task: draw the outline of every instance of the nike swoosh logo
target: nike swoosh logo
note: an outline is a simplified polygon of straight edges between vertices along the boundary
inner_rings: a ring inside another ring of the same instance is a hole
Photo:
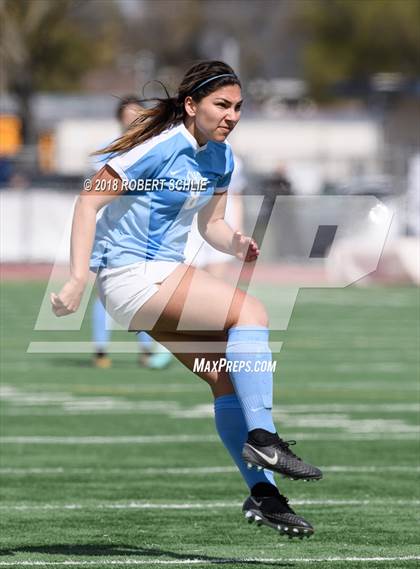
[[[252,498],[254,503],[257,507],[261,507],[262,503],[262,502],[263,501],[259,502],[254,498]]]
[[[250,445],[251,447],[254,451],[271,465],[275,465],[277,463],[278,459],[277,453],[276,450],[273,457],[270,457],[259,451]]]

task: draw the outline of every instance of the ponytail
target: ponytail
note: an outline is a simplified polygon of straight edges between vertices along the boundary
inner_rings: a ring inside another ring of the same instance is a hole
[[[152,101],[157,101],[157,104],[152,108],[139,110],[139,115],[131,124],[125,133],[112,143],[104,148],[92,153],[95,155],[118,152],[124,152],[145,141],[159,134],[166,129],[180,122],[183,117],[183,104],[178,102],[177,98],[168,96],[167,98],[144,99],[139,101],[142,103]]]
[[[223,62],[217,61],[203,61],[192,66],[185,75],[179,87],[177,97],[170,97],[166,87],[161,83],[166,93],[166,98],[156,98],[139,100],[140,104],[153,101],[158,103],[153,107],[140,110],[138,116],[123,135],[106,147],[93,153],[92,155],[125,152],[155,136],[167,129],[178,124],[183,120],[185,112],[184,103],[186,97],[191,96],[194,101],[198,102],[206,96],[223,86],[230,85],[241,85],[239,79],[230,66]]]

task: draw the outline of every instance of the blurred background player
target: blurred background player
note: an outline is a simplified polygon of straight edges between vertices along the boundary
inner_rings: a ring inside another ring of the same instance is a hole
[[[111,320],[99,298],[97,296],[93,304],[92,315],[92,339],[94,346],[94,353],[93,362],[96,367],[104,369],[111,367],[112,361],[108,354],[108,346],[110,339]],[[169,365],[172,358],[171,354],[161,345],[157,351],[157,344],[147,333],[142,331],[137,334],[139,345],[139,364],[154,369],[161,369]],[[121,98],[116,111],[116,117],[120,124],[122,132],[128,130],[130,126],[138,117],[143,108],[138,98],[133,95],[128,95]],[[104,154],[99,156],[95,156],[92,161],[92,165],[95,172],[99,171],[108,160],[110,156],[109,154]]]

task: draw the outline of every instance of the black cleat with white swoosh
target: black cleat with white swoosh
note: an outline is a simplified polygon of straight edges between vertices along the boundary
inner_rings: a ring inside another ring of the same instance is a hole
[[[248,467],[257,466],[259,469],[264,468],[281,474],[293,480],[317,480],[321,479],[323,475],[320,469],[305,462],[290,450],[290,446],[297,443],[294,441],[284,441],[276,433],[274,434],[259,429],[250,432],[249,437],[242,450],[242,456]]]
[[[264,525],[278,531],[282,535],[286,535],[291,539],[295,537],[302,539],[305,537],[309,538],[314,532],[313,526],[302,517],[296,514],[292,508],[288,505],[288,499],[277,491],[277,495],[265,496],[257,497],[252,495],[247,498],[243,505],[243,510],[245,517],[250,524],[254,522],[259,526]]]

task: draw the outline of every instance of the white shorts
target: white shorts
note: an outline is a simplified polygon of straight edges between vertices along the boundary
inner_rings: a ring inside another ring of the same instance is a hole
[[[131,320],[142,305],[159,290],[158,286],[182,263],[169,261],[141,261],[141,262],[115,268],[108,268],[100,269],[96,280],[99,296],[109,315],[126,330],[128,330]]]

